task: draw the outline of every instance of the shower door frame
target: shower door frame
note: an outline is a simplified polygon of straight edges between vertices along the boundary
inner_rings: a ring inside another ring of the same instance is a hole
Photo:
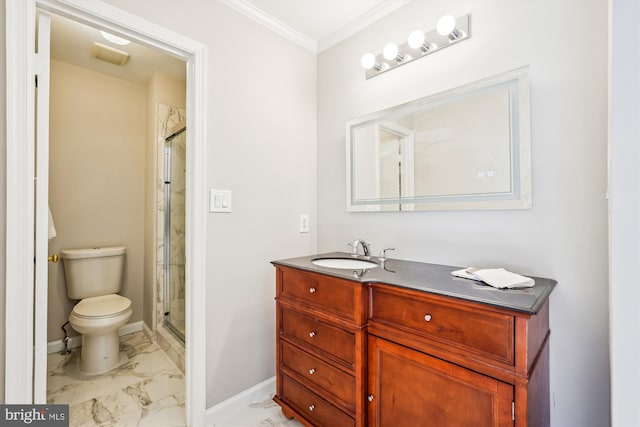
[[[187,142],[190,148],[187,152],[185,236],[186,263],[185,267],[186,285],[186,387],[185,412],[187,425],[204,425],[206,416],[206,366],[205,362],[206,342],[205,323],[206,291],[206,241],[197,237],[206,235],[206,103],[207,49],[205,45],[100,1],[92,0],[7,0],[6,23],[12,30],[7,36],[6,53],[7,65],[6,124],[7,132],[6,159],[25,167],[13,167],[7,170],[6,180],[7,202],[6,247],[12,249],[6,253],[5,362],[5,403],[44,403],[39,396],[46,395],[46,365],[32,363],[34,340],[46,340],[46,321],[34,323],[34,301],[46,300],[46,281],[35,286],[36,292],[25,292],[34,281],[34,207],[36,203],[34,192],[28,189],[33,188],[34,132],[36,117],[31,99],[36,95],[32,77],[37,74],[32,42],[36,33],[36,8],[97,28],[105,30],[182,59],[187,63],[187,126],[190,130]],[[35,345],[35,352],[40,352],[43,346]],[[39,199],[37,203],[44,205],[49,201]],[[34,382],[23,380],[30,377]]]
[[[186,132],[186,127],[181,129],[164,138],[164,183],[164,224],[163,243],[164,253],[163,266],[164,270],[163,283],[163,311],[164,313],[162,323],[164,327],[168,329],[175,338],[185,344],[185,332],[179,330],[169,318],[171,309],[171,259],[171,185],[173,180],[172,169],[172,155],[173,151],[172,144],[175,138]]]

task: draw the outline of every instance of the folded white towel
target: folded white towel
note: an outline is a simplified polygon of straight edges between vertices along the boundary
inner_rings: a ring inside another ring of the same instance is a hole
[[[49,207],[48,218],[48,239],[50,240],[56,237],[57,233],[55,227],[53,217],[50,209]]]
[[[480,281],[481,281],[489,285],[500,289],[511,288],[524,288],[534,286],[535,282],[533,279],[510,272],[502,268],[487,269],[467,268],[466,269],[456,270],[451,273],[453,276]]]

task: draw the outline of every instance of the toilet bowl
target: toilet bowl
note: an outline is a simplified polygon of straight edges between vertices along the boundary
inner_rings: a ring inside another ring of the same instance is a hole
[[[118,329],[126,324],[132,315],[131,300],[116,294],[87,298],[80,301],[73,309],[69,317],[69,321],[74,330],[83,335],[81,353],[78,363],[78,370],[82,373],[88,375],[95,375],[107,372],[127,362],[126,354],[120,352]]]
[[[62,250],[61,255],[63,262],[67,287],[67,293],[70,298],[78,301],[69,316],[69,322],[73,329],[82,335],[82,345],[80,357],[78,361],[78,369],[82,374],[95,375],[107,372],[125,363],[128,359],[120,349],[118,329],[126,324],[132,315],[131,300],[116,293],[122,289],[126,247],[109,247],[102,248]]]

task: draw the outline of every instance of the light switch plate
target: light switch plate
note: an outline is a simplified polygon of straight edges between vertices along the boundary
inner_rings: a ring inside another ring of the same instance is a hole
[[[220,212],[227,213],[231,212],[231,202],[232,198],[230,190],[226,190],[210,189],[210,212]]]
[[[309,215],[305,214],[301,214],[299,218],[299,232],[302,233],[308,233],[309,231]]]

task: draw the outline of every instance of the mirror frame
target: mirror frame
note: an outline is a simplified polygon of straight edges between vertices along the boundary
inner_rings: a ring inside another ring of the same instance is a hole
[[[472,210],[495,209],[527,209],[532,207],[531,153],[530,118],[530,89],[529,70],[527,66],[422,98],[347,121],[346,126],[346,202],[347,212],[411,211],[426,210]],[[511,188],[509,192],[496,194],[482,193],[458,195],[449,195],[376,199],[363,199],[355,200],[355,188],[353,182],[355,131],[370,126],[380,125],[384,122],[420,112],[432,110],[439,106],[462,100],[473,94],[495,90],[502,90],[509,87],[510,110]]]

